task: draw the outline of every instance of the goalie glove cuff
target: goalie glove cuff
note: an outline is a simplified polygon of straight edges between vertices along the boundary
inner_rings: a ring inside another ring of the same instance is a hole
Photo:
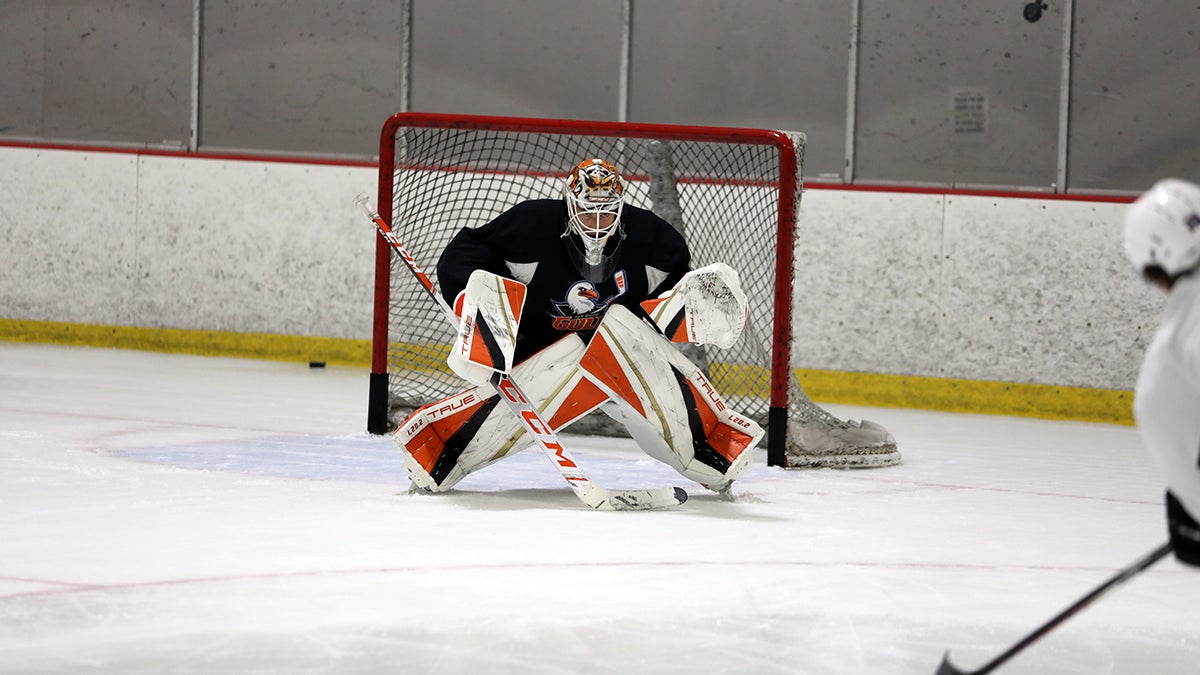
[[[1186,510],[1180,501],[1171,492],[1167,490],[1166,499],[1167,522],[1171,542],[1176,558],[1182,563],[1193,566],[1200,566],[1200,527],[1195,520]]]

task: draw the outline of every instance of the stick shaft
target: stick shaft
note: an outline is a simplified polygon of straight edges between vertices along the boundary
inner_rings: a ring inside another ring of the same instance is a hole
[[[943,667],[938,674],[949,673],[964,675],[982,675],[989,673],[1099,598],[1114,587],[1128,580],[1169,554],[1173,549],[1168,541],[1121,570],[1008,649],[975,671],[960,671],[949,665],[948,656],[943,662]]]

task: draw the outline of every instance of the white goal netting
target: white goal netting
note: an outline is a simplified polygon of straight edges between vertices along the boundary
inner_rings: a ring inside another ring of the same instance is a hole
[[[381,139],[379,210],[415,259],[437,283],[434,262],[459,228],[480,226],[520,200],[559,197],[564,173],[582,159],[598,156],[614,163],[625,179],[628,203],[655,211],[683,233],[693,255],[693,268],[724,261],[738,272],[750,303],[750,319],[740,340],[732,348],[688,347],[687,355],[704,369],[729,405],[767,427],[769,463],[794,467],[865,467],[898,463],[895,440],[879,425],[840,420],[807,399],[791,365],[792,254],[805,138],[802,134],[755,130],[403,114],[391,117]],[[369,427],[377,434],[396,427],[412,409],[463,390],[465,384],[445,366],[452,331],[399,259],[377,267],[377,291],[374,359]],[[588,416],[570,430],[602,433],[609,428],[600,416]]]

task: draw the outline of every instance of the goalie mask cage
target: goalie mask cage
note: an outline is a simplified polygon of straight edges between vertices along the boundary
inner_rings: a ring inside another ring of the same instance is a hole
[[[462,227],[478,227],[521,200],[560,197],[566,172],[584,158],[603,158],[614,164],[626,181],[626,202],[654,211],[682,232],[692,253],[692,268],[723,261],[738,271],[750,305],[748,325],[738,343],[730,349],[690,348],[687,355],[702,368],[732,408],[755,419],[767,429],[768,464],[782,467],[799,443],[797,425],[816,421],[825,432],[816,445],[833,447],[828,431],[846,427],[805,397],[790,366],[793,283],[793,247],[802,182],[803,134],[768,130],[408,113],[389,117],[382,130],[379,158],[378,211],[419,265],[437,283],[435,264],[450,239]],[[451,372],[445,362],[454,334],[443,316],[381,236],[377,238],[368,431],[378,434],[394,430],[413,409],[461,391],[469,386]]]

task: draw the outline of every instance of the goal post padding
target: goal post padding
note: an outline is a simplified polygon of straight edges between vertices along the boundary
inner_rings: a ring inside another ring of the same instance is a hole
[[[805,136],[800,133],[773,130],[413,113],[390,116],[380,134],[378,210],[419,265],[437,283],[435,264],[450,238],[462,227],[478,227],[521,200],[560,197],[565,172],[582,159],[597,157],[611,161],[626,179],[628,203],[655,211],[683,233],[693,256],[693,268],[722,261],[738,271],[750,303],[750,318],[741,340],[732,349],[697,348],[688,355],[704,368],[729,405],[767,427],[768,464],[783,466],[790,395],[796,397],[791,368],[793,253]],[[381,237],[376,246],[374,317],[368,431],[382,434],[394,428],[410,410],[464,389],[465,385],[444,363],[452,335],[444,319]]]

